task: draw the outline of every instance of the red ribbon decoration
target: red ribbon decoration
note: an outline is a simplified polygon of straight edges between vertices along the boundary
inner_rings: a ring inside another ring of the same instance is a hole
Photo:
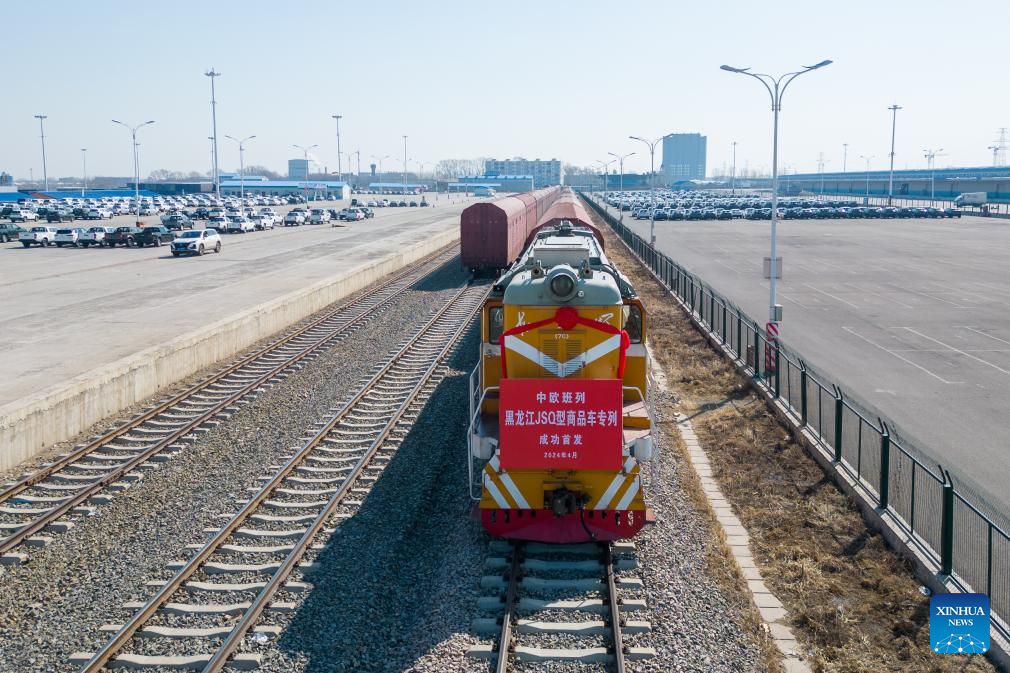
[[[570,331],[580,324],[605,333],[621,335],[620,352],[620,357],[617,375],[617,379],[623,379],[626,361],[626,352],[630,344],[630,338],[626,331],[615,327],[611,325],[586,318],[580,316],[575,308],[568,306],[558,307],[553,317],[525,325],[515,327],[502,333],[499,338],[500,354],[502,371],[501,378],[507,378],[505,337],[520,334],[556,323],[563,331]]]

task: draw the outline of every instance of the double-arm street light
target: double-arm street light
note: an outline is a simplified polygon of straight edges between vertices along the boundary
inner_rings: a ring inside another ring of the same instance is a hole
[[[603,174],[603,186],[604,196],[608,189],[608,168],[615,160],[606,161],[596,160],[596,163],[600,164]]]
[[[240,156],[240,195],[244,200],[244,146],[245,142],[256,137],[255,134],[242,139],[238,139],[229,135],[225,135],[225,137],[234,141],[237,142]]]
[[[941,148],[936,150],[924,149],[924,156],[927,160],[930,173],[931,201],[935,199],[935,158],[938,156],[942,156],[943,148]]]
[[[211,102],[212,110],[213,165],[215,193],[216,197],[220,199],[220,176],[218,154],[218,150],[216,124],[216,100],[215,79],[222,74],[212,68],[203,74],[210,78],[212,98]]]
[[[865,195],[868,200],[869,192],[870,170],[870,162],[876,155],[859,155],[861,159],[864,159],[866,163],[865,174],[866,184],[866,188]]]
[[[619,163],[620,177],[620,191],[624,192],[623,191],[623,177],[624,173],[623,164],[624,159],[634,155],[636,152],[631,152],[627,154],[621,155],[616,154],[612,152],[608,152],[608,155],[615,157]]]
[[[303,190],[305,197],[307,203],[308,190],[309,166],[309,162],[308,155],[309,151],[319,146],[315,144],[311,146],[302,146],[293,144],[292,147],[303,151],[303,157],[305,161],[305,168],[306,172]]]
[[[635,136],[629,136],[630,139],[641,141],[649,148],[650,154],[650,242],[653,246],[656,242],[655,233],[655,220],[654,216],[655,212],[655,182],[654,153],[656,145],[672,134],[667,134],[653,141],[651,141]]]
[[[770,347],[778,341],[779,328],[778,324],[781,320],[781,307],[777,303],[777,288],[776,281],[778,273],[776,267],[777,242],[776,235],[778,212],[777,208],[778,196],[778,132],[782,98],[789,84],[799,76],[831,64],[832,60],[825,60],[811,66],[806,66],[802,70],[786,73],[777,77],[770,75],[750,72],[750,68],[739,68],[726,65],[721,66],[722,70],[755,78],[765,87],[769,94],[772,106],[773,116],[772,199],[771,226],[771,251],[769,269],[769,320],[767,326],[767,342]],[[766,371],[774,371],[778,361],[771,362],[766,355]]]
[[[393,157],[390,155],[382,155],[384,156],[371,155],[372,160],[377,160],[378,164],[378,180],[381,185],[382,181],[382,177],[383,173],[382,168],[382,164],[383,160],[388,159]]]
[[[138,215],[140,210],[139,193],[139,168],[138,145],[136,139],[137,131],[142,127],[148,125],[153,124],[155,120],[150,120],[136,126],[131,126],[123,122],[113,119],[112,122],[123,126],[131,131],[133,155],[135,184],[135,204]]]
[[[892,132],[890,158],[890,165],[888,189],[888,205],[892,205],[893,193],[893,180],[894,166],[895,148],[896,126],[896,114],[898,110],[903,109],[898,104],[893,104],[888,109],[892,111]]]
[[[330,116],[336,121],[337,152],[338,158],[338,179],[342,180],[341,148],[340,139],[340,120],[343,116],[341,115],[334,114]]]

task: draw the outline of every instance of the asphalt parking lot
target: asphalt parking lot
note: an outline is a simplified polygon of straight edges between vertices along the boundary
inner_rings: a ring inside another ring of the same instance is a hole
[[[896,423],[901,435],[928,449],[941,463],[970,477],[1004,505],[1010,506],[1010,433],[1006,427],[1010,395],[1010,270],[1006,261],[1010,243],[1010,220],[966,216],[958,219],[780,221],[778,242],[784,273],[779,285],[779,302],[784,306],[783,340],[844,389],[858,395]],[[762,278],[762,260],[770,254],[768,221],[662,221],[656,224],[657,246],[741,306],[755,320],[767,318],[768,282]],[[623,218],[638,233],[648,237],[649,222]]]
[[[23,248],[17,241],[0,245],[0,333],[5,357],[0,358],[0,406],[66,381],[89,370],[328,277],[350,267],[458,225],[460,211],[473,200],[441,195],[438,201],[428,197],[434,208],[377,208],[375,218],[343,224],[347,226],[310,225],[222,236],[223,252],[202,257],[173,258],[168,247],[126,248]],[[115,217],[110,226],[131,225],[135,216]],[[335,202],[326,207],[344,207],[349,202]],[[274,207],[282,215],[290,207]],[[141,218],[155,224],[157,217]]]

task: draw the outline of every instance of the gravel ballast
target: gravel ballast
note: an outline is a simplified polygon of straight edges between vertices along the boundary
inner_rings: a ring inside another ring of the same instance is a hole
[[[72,671],[68,656],[75,651],[96,651],[109,637],[98,629],[104,623],[123,623],[133,612],[120,607],[124,601],[145,599],[152,591],[144,582],[170,576],[165,564],[188,556],[187,544],[204,541],[203,528],[221,525],[220,514],[234,512],[235,500],[276,464],[322,419],[359,386],[368,373],[454,293],[465,278],[452,262],[416,288],[400,296],[370,323],[261,394],[213,430],[199,436],[188,448],[89,516],[77,518],[75,527],[45,548],[30,550],[27,564],[0,569],[0,671]]]

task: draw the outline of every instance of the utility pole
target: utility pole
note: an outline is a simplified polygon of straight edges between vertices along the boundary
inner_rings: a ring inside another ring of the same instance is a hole
[[[49,191],[49,186],[47,172],[44,127],[44,120],[47,119],[47,115],[38,114],[33,116],[38,119],[40,123],[40,132],[42,151],[42,163],[44,179],[44,191]]]
[[[818,172],[820,175],[820,195],[823,201],[824,195],[824,175],[823,171],[824,167],[829,161],[824,158],[824,153],[820,152],[818,160]]]
[[[212,110],[212,126],[213,148],[213,164],[215,193],[217,198],[220,199],[220,181],[219,172],[218,149],[216,126],[216,102],[215,79],[222,74],[217,72],[212,68],[204,74],[209,77],[211,81],[212,101],[211,100]]]
[[[893,177],[894,167],[895,147],[896,125],[896,113],[901,107],[896,104],[892,104],[888,109],[892,111],[892,133],[890,157],[889,186],[888,184],[888,206],[892,205],[893,193]]]
[[[613,160],[606,162],[601,161],[597,160],[597,164],[601,164],[603,170],[604,180],[603,178],[604,195],[607,191],[608,166],[614,162]]]
[[[81,148],[82,158],[82,173],[83,171],[82,182],[81,197],[84,198],[85,197],[85,193],[87,181],[86,156],[87,148]]]
[[[847,170],[847,149],[849,145],[848,143],[843,143],[843,175]]]
[[[935,157],[942,156],[943,147],[937,150],[924,149],[924,156],[927,160],[927,166],[930,171],[930,193],[931,203],[935,198]]]
[[[336,120],[337,151],[338,159],[338,179],[342,180],[341,148],[340,139],[340,120],[342,115],[333,114],[331,117]]]

